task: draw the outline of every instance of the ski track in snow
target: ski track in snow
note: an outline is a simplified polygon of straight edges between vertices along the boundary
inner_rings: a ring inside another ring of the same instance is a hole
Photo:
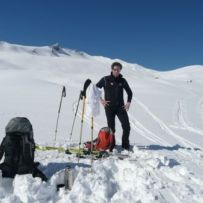
[[[188,147],[192,147],[201,148],[201,147],[194,143],[193,143],[190,141],[180,136],[175,133],[168,127],[167,126],[167,125],[154,114],[150,111],[148,107],[146,106],[140,101],[136,98],[136,103],[140,105],[143,109],[144,111],[148,113],[155,122],[159,125],[161,129],[171,136],[175,138],[181,143],[185,146]],[[134,97],[133,99],[135,100]]]
[[[183,102],[184,101],[179,100],[181,101],[178,101],[178,107],[177,114],[178,120],[179,124],[178,122],[178,128],[179,126],[182,127],[184,129],[188,130],[188,131],[196,133],[202,136],[203,136],[203,131],[199,129],[193,127],[188,124],[184,118],[184,114],[187,114],[186,109],[184,106],[185,106]],[[201,112],[201,109],[200,110]]]
[[[175,133],[169,128],[168,128],[166,124],[162,121],[149,110],[147,106],[146,106],[136,98],[136,102],[150,115],[155,122],[159,125],[162,130],[168,134],[176,138],[179,142],[183,144],[183,146],[188,147],[190,147],[194,152],[193,148],[196,148],[201,149],[201,147],[195,144],[184,138],[183,138]],[[184,158],[189,157],[187,156],[191,157],[191,162],[193,162],[198,168],[202,166],[200,164],[199,161],[199,156],[196,155],[196,153],[193,153],[191,156],[191,153],[185,150],[180,150],[178,153]],[[175,153],[177,153],[176,151]]]
[[[171,126],[173,127],[182,129],[198,134],[202,136],[203,134],[203,132],[200,130],[192,127],[188,124],[187,123],[184,118],[184,113],[185,115],[187,114],[186,109],[183,104],[183,101],[181,100],[178,101],[177,118],[178,122],[177,126]],[[191,161],[199,167],[199,160],[198,162],[199,157],[195,155],[197,154],[195,153],[192,155],[186,151],[184,151],[182,152],[186,155],[184,156],[189,156],[191,157]],[[198,149],[201,149],[199,146]]]
[[[158,144],[164,145],[162,144],[169,146],[170,144],[166,141],[158,136],[154,133],[145,127],[137,120],[131,115],[133,114],[128,113],[130,120],[131,128],[137,132],[138,134],[155,143],[160,143]]]

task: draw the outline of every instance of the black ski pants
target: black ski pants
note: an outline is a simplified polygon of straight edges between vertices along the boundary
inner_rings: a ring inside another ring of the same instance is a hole
[[[122,129],[123,129],[122,142],[122,147],[126,149],[129,149],[129,143],[130,125],[128,115],[126,111],[121,107],[114,107],[108,106],[104,108],[106,109],[105,110],[107,119],[108,127],[110,127],[115,134],[115,116],[117,116],[121,123]]]

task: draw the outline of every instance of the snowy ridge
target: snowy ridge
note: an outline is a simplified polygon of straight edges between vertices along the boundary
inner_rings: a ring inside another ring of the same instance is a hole
[[[73,155],[67,155],[54,150],[48,151],[36,151],[36,160],[41,163],[41,169],[51,180],[43,184],[40,179],[35,179],[28,175],[15,177],[14,181],[0,178],[0,202],[80,202],[135,202],[139,203],[158,202],[178,202],[195,203],[203,202],[203,175],[202,171],[203,159],[203,66],[199,65],[184,67],[173,71],[163,72],[154,71],[143,67],[137,64],[131,64],[118,59],[123,65],[122,75],[128,80],[133,92],[133,98],[129,113],[131,127],[130,142],[134,146],[129,158],[122,160],[112,157],[102,160],[94,161],[92,174],[90,170],[90,159],[79,160]],[[95,83],[104,76],[110,74],[110,64],[116,60],[100,56],[95,56],[61,47],[58,44],[40,47],[15,45],[0,41],[0,94],[1,98],[0,113],[0,137],[3,138],[5,134],[5,126],[12,117],[21,116],[28,117],[33,125],[35,141],[42,145],[64,146],[65,147],[78,145],[80,131],[81,107],[80,103],[72,138],[69,140],[75,110],[80,91],[85,80],[89,78]],[[63,171],[67,166],[71,166],[78,173],[72,191],[61,189],[57,193],[56,188],[57,181],[63,181]],[[62,84],[66,86],[67,97],[63,99],[58,128],[57,141],[53,142],[58,110],[62,88]],[[104,111],[101,106],[101,114],[94,118],[94,137],[96,137],[100,128],[106,126],[106,120]],[[91,130],[91,119],[85,114],[85,118],[82,141],[90,140]],[[122,132],[120,123],[116,120],[116,142],[119,148],[121,142]]]
[[[85,57],[89,55],[83,52],[78,52],[74,50],[69,49],[65,49],[63,48],[57,43],[50,46],[37,47],[29,46],[16,45],[12,44],[12,45],[6,42],[0,41],[0,51],[7,52],[11,52],[20,54],[24,53],[37,55],[44,56],[76,56]]]

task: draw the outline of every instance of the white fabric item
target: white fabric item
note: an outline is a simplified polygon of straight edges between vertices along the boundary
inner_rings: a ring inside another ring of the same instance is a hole
[[[88,89],[87,88],[86,101],[86,115],[95,117],[95,116],[99,115],[100,111],[100,103],[99,103],[102,92],[96,85],[91,83]]]

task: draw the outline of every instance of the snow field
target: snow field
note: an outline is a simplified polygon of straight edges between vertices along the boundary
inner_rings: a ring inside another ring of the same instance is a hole
[[[29,175],[16,176],[14,180],[0,178],[0,203],[36,202],[41,203],[67,202],[104,203],[110,202],[119,203],[124,202],[149,203],[158,202],[163,203],[168,202],[203,203],[203,151],[203,98],[203,66],[190,66],[167,72],[157,72],[135,64],[130,64],[118,59],[124,66],[122,73],[129,83],[133,92],[133,100],[128,114],[130,119],[131,129],[130,142],[134,146],[129,158],[121,160],[114,156],[101,160],[94,161],[91,171],[90,159],[80,159],[79,164],[77,158],[73,155],[67,155],[54,150],[48,151],[36,151],[35,160],[41,162],[40,169],[51,179],[46,184],[37,178],[33,178]],[[102,77],[110,73],[110,65],[114,60],[105,57],[91,56],[85,53],[62,48],[57,45],[41,47],[32,47],[16,45],[0,42],[0,137],[3,138],[5,134],[5,126],[11,118],[18,116],[27,116],[33,125],[35,141],[41,145],[72,146],[78,145],[80,129],[81,108],[80,104],[72,137],[69,141],[70,131],[79,94],[85,80],[89,77],[94,84]],[[76,179],[71,192],[62,188],[57,192],[56,185],[64,182],[64,170],[68,167],[73,168]],[[53,143],[57,114],[63,84],[66,86],[67,97],[63,100],[58,129],[57,141]],[[94,119],[94,137],[96,137],[100,128],[106,126],[106,120],[104,111],[101,106],[101,114]],[[91,139],[90,119],[86,114],[85,117],[82,142]],[[117,119],[116,124],[116,139],[117,145],[121,145],[122,129]]]

